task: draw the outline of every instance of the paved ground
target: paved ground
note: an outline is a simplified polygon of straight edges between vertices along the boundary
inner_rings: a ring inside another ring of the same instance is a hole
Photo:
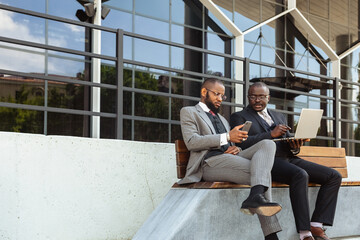
[[[360,240],[360,236],[349,236],[351,237],[347,237],[335,238],[331,238],[334,240]]]

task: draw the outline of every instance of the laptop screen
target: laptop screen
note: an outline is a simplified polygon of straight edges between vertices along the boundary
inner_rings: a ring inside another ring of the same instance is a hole
[[[295,134],[295,138],[307,139],[308,138],[315,138],[317,135],[318,130],[320,126],[321,120],[321,118],[323,114],[323,110],[321,109],[304,109],[306,108],[302,109]]]

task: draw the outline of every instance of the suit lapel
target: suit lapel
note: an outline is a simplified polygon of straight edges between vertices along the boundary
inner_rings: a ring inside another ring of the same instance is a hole
[[[199,104],[198,104],[196,105],[195,106],[195,107],[198,112],[200,117],[201,117],[211,130],[211,131],[214,135],[216,132],[214,127],[211,121],[204,110],[201,108]]]
[[[278,116],[271,111],[273,110],[268,109],[268,112],[269,114],[273,120],[275,124],[276,125],[283,124],[285,124],[279,121],[281,120],[277,117]]]
[[[222,122],[222,123],[228,133],[230,130],[229,125],[227,121],[224,117],[219,114],[218,115],[219,117]]]
[[[263,120],[258,114],[256,111],[255,111],[250,107],[246,108],[248,109],[249,114],[253,116],[253,118],[255,118],[259,125],[266,131],[268,131],[268,129],[265,125],[264,121]]]

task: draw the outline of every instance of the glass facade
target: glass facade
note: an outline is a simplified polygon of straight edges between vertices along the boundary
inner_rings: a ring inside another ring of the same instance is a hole
[[[220,54],[234,55],[236,47],[233,35],[222,23],[197,0],[120,0],[104,1],[103,6],[112,9],[102,22],[102,26],[126,31],[123,41],[123,57],[125,62],[123,67],[122,138],[130,140],[168,142],[181,138],[179,112],[181,107],[194,104],[198,101],[200,86],[205,74],[215,74],[224,80],[229,100],[223,105],[222,112],[226,119],[242,103],[235,94],[241,84],[236,82],[234,61]],[[249,66],[249,81],[265,81],[271,88],[271,101],[269,106],[288,115],[289,124],[295,128],[301,108],[324,108],[324,118],[317,139],[311,144],[334,145],[334,101],[333,80],[321,76],[332,76],[332,64],[318,40],[306,31],[303,25],[287,14],[258,27],[263,22],[285,11],[287,6],[280,0],[212,0],[222,12],[244,33],[244,57],[267,64],[293,68],[302,72],[284,70],[251,62]],[[91,86],[79,84],[91,82],[92,59],[87,56],[8,43],[0,41],[0,69],[43,76],[38,78],[27,77],[23,74],[0,74],[0,115],[3,120],[0,130],[7,131],[91,137],[91,118],[86,112],[91,110]],[[0,18],[3,22],[0,37],[4,37],[73,50],[90,52],[92,47],[92,34],[89,28],[0,9]],[[359,42],[358,0],[297,0],[297,8],[333,50],[339,55]],[[341,77],[342,81],[340,114],[341,126],[339,130],[341,144],[346,147],[348,155],[360,156],[359,111],[359,49],[341,59]],[[1,4],[78,21],[75,12],[83,7],[75,0],[56,1],[52,0],[20,1],[2,0]],[[113,88],[101,88],[101,112],[109,115],[100,117],[100,138],[116,138],[117,121],[112,115],[117,114],[117,90]],[[116,61],[101,59],[101,84],[117,85]],[[116,33],[101,31],[101,53],[110,57],[116,57]],[[131,33],[158,39],[157,41],[132,36]],[[218,53],[202,52],[197,50],[202,49]],[[45,77],[55,78],[60,81],[49,80]],[[76,112],[61,112],[71,109]],[[167,41],[179,45],[170,45]],[[42,110],[36,107],[46,107]]]

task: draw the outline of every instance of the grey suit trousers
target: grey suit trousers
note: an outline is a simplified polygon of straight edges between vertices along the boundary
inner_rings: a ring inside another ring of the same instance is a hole
[[[274,142],[270,140],[263,140],[237,154],[238,155],[227,154],[223,154],[211,157],[205,160],[205,164],[203,166],[203,179],[206,181],[227,181],[242,184],[247,184],[252,186],[261,185],[268,187],[268,189],[265,193],[266,199],[272,200],[271,193],[271,170],[273,165],[276,146]],[[267,217],[258,215],[264,235],[265,236],[275,232],[281,231],[280,225],[276,216]]]

